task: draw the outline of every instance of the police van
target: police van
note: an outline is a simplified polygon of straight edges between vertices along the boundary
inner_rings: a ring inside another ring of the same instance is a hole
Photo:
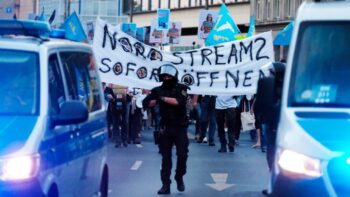
[[[0,26],[0,182],[0,196],[46,196],[50,197],[67,196],[108,196],[108,166],[106,161],[107,151],[107,136],[105,110],[100,81],[92,50],[88,44],[79,43],[52,37],[56,36],[64,37],[64,31],[52,31],[48,23],[44,22],[0,19]]]
[[[271,188],[274,196],[350,196],[350,190],[350,66],[350,1],[314,1],[308,0],[302,4],[298,11],[288,56],[288,61],[285,74],[282,99],[280,119],[277,132],[277,148],[271,183]]]

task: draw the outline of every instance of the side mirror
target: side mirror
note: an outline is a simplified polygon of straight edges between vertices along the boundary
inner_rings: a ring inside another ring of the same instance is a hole
[[[74,100],[70,100],[64,102],[61,107],[60,113],[52,118],[52,120],[53,126],[60,125],[64,125],[81,123],[87,120],[88,118],[89,113],[87,108],[85,104],[81,101]]]
[[[257,89],[255,109],[256,112],[266,117],[270,117],[273,109],[274,104],[275,86],[275,79],[272,77],[267,77],[259,80],[258,83]]]

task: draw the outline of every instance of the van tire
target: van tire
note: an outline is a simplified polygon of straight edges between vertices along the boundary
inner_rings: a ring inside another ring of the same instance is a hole
[[[109,176],[108,167],[106,164],[103,170],[101,181],[100,188],[100,192],[99,190],[100,195],[98,196],[103,197],[108,197],[109,183]]]
[[[49,190],[48,195],[48,197],[59,197],[58,189],[56,185],[52,185]]]

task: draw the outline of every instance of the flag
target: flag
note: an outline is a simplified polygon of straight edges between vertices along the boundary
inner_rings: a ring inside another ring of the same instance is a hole
[[[250,24],[249,29],[247,33],[246,37],[248,37],[252,36],[255,32],[255,24],[254,15],[252,15],[250,20]]]
[[[136,34],[137,28],[136,23],[122,23],[121,26],[121,30],[125,33],[126,33],[131,36],[135,38],[136,38]]]
[[[157,9],[157,21],[158,19],[157,29],[166,30],[170,29],[169,28],[170,9]]]
[[[51,15],[48,21],[50,25],[51,23],[52,25],[52,21],[53,22],[55,18],[56,10],[54,10]]]
[[[284,29],[277,34],[274,40],[273,44],[276,45],[285,46],[289,46],[291,40],[294,24],[294,20],[292,20]]]
[[[87,37],[85,33],[81,23],[75,11],[65,20],[65,22],[60,28],[65,30],[65,36],[67,39],[80,42],[86,39]]]
[[[44,12],[44,8],[43,8],[41,13],[39,17],[38,18],[39,21],[45,21],[46,20]]]
[[[241,32],[230,15],[229,11],[225,5],[224,3],[223,3],[220,8],[219,15],[214,27],[210,32],[206,40],[205,41],[206,46],[208,46],[215,45],[220,43],[232,41],[236,39],[235,36]]]

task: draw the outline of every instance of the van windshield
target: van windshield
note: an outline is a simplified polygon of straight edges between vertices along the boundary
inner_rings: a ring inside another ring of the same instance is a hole
[[[0,115],[34,115],[38,113],[39,93],[39,62],[37,53],[22,51],[12,50],[8,50],[0,49],[0,95]]]
[[[314,107],[350,107],[350,22],[339,21],[339,22],[332,21],[330,22],[305,22],[300,25],[300,29],[295,48],[295,53],[292,65],[292,72],[289,90],[288,102],[288,106]]]

